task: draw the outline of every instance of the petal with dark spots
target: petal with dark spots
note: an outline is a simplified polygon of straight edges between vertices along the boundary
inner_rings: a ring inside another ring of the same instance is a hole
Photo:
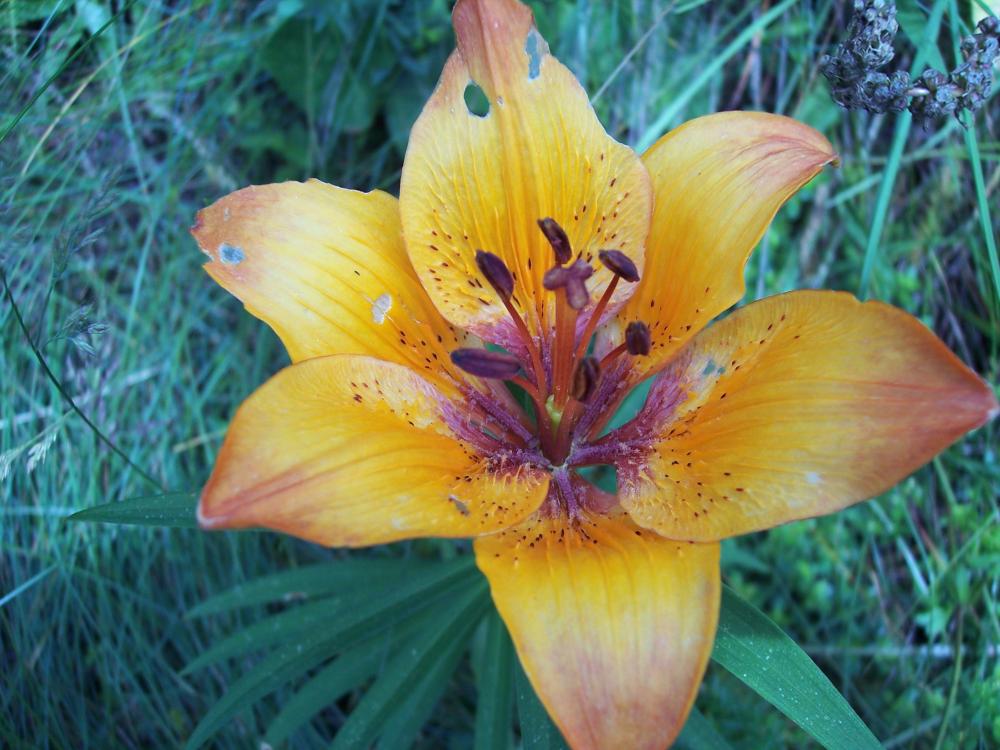
[[[720,599],[719,546],[672,542],[641,529],[620,512],[607,515],[584,514],[575,526],[567,525],[563,518],[543,518],[540,513],[519,526],[497,534],[481,537],[474,542],[477,564],[489,580],[493,599],[511,634],[523,667],[540,699],[574,750],[625,748],[632,750],[664,750],[680,731],[700,684],[713,644]]]
[[[453,381],[444,375],[452,368],[446,352],[464,344],[466,337],[447,323],[434,307],[413,270],[403,246],[397,200],[384,192],[361,193],[312,180],[248,187],[232,193],[199,212],[192,232],[202,250],[212,259],[204,268],[214,279],[244,303],[248,311],[269,324],[283,341],[293,362],[333,354],[360,354],[408,365],[448,391]]]
[[[537,221],[550,217],[564,229],[573,253],[595,264],[600,249],[624,250],[641,270],[652,205],[648,174],[635,152],[611,138],[600,124],[584,90],[566,67],[553,58],[536,30],[530,9],[515,0],[459,0],[452,13],[458,47],[446,64],[439,83],[412,130],[401,179],[400,202],[406,246],[416,272],[443,315],[453,323],[497,344],[509,314],[477,269],[474,255],[478,249],[496,254],[515,277],[513,301],[533,334],[554,321],[554,296],[543,289],[542,274],[553,265],[554,251]],[[465,88],[474,82],[485,92],[491,108],[484,118],[469,112],[464,99]],[[590,291],[600,296],[613,274],[600,265]],[[620,285],[614,296],[618,305],[631,293],[631,285]]]
[[[659,377],[643,411],[636,420],[604,439],[605,446],[632,441],[646,449],[623,459],[618,468],[620,503],[639,524],[673,539],[709,542],[802,518],[827,514],[887,490],[970,430],[980,426],[997,413],[997,402],[989,386],[958,360],[932,332],[908,313],[879,302],[862,303],[846,293],[801,291],[768,298],[741,309],[697,336]]]
[[[549,475],[525,463],[507,462],[477,450],[460,436],[461,426],[456,419],[463,406],[449,402],[437,389],[405,367],[365,357],[342,355],[307,360],[282,370],[247,399],[234,417],[200,500],[199,521],[206,528],[266,527],[331,546],[365,546],[420,536],[463,537],[495,531],[519,522],[541,505],[546,493]]]
[[[653,347],[649,356],[636,363],[636,376],[640,379],[666,365],[673,353],[711,320],[740,300],[744,293],[744,265],[781,205],[837,157],[829,141],[814,129],[785,116],[756,112],[724,112],[693,119],[665,135],[642,156],[653,182],[654,210],[646,253],[647,261],[636,291],[619,316],[619,329],[632,320],[642,320],[651,327]]]

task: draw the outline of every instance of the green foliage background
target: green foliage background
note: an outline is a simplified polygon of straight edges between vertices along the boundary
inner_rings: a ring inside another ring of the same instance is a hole
[[[201,255],[187,232],[196,210],[241,185],[315,176],[342,186],[396,190],[409,127],[453,46],[446,0],[275,0],[270,2],[41,0],[0,0],[0,260],[11,294],[0,307],[0,743],[13,748],[180,747],[219,698],[262,657],[252,650],[187,673],[183,669],[214,645],[295,603],[271,602],[186,616],[207,597],[264,575],[346,557],[277,535],[67,523],[77,509],[166,490],[196,491],[205,478],[235,405],[286,361],[277,339],[200,271]],[[748,266],[749,298],[800,287],[842,288],[889,301],[917,315],[991,383],[1000,381],[1000,269],[996,254],[1000,144],[995,96],[967,131],[954,121],[908,130],[908,117],[847,114],[831,104],[816,61],[846,25],[847,3],[819,0],[756,2],[540,0],[531,4],[555,54],[583,80],[608,131],[629,144],[644,145],[688,117],[733,107],[789,113],[823,131],[841,152],[842,166],[821,176],[782,212]],[[996,601],[1000,578],[1000,470],[996,424],[966,438],[883,497],[837,515],[726,543],[724,580],[774,619],[814,659],[886,747],[983,748],[1000,746],[1000,629]],[[502,628],[490,618],[472,622],[471,652],[446,648],[438,681],[447,688],[414,742],[421,748],[483,747],[475,728],[498,718],[476,713],[483,686],[511,683],[488,669],[510,653]],[[805,747],[813,740],[734,677],[713,664],[696,705],[707,722],[685,736],[690,747]],[[935,3],[900,2],[899,66],[919,59],[947,68],[976,8],[942,0]],[[294,680],[237,713],[211,741],[220,748],[255,747],[295,692]],[[288,740],[291,747],[325,747],[364,694],[365,677]],[[352,555],[417,563],[462,557],[468,545],[424,540]],[[40,365],[32,346],[101,434],[135,463],[124,462],[69,405]],[[16,301],[30,337],[17,324],[9,299]],[[524,680],[514,675],[514,694],[521,705]],[[522,742],[512,730],[496,747]]]

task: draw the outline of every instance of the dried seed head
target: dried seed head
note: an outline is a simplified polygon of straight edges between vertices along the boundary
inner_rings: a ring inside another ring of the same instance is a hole
[[[453,363],[458,367],[468,373],[482,378],[501,379],[513,378],[519,371],[521,367],[520,362],[510,354],[474,348],[461,348],[452,351],[450,356]]]
[[[639,274],[635,265],[628,256],[618,250],[601,250],[598,254],[601,263],[615,274],[628,282],[634,283],[639,280]]]
[[[625,334],[626,346],[628,353],[634,356],[647,356],[651,348],[651,339],[649,330],[646,324],[639,321],[634,321],[627,326]]]
[[[475,260],[480,271],[489,283],[503,300],[509,300],[513,292],[514,282],[512,274],[500,257],[492,253],[477,249]]]
[[[538,224],[553,250],[557,264],[562,265],[568,263],[572,256],[572,249],[568,238],[565,232],[559,224],[553,218],[544,218],[538,220]]]

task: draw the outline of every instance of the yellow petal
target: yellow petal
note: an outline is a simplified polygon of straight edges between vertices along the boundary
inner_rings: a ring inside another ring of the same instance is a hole
[[[654,211],[647,248],[647,261],[637,290],[619,317],[621,328],[635,319],[649,324],[653,345],[650,355],[635,362],[643,375],[659,369],[680,346],[717,315],[736,303],[744,294],[744,264],[782,204],[836,157],[828,140],[811,128],[785,116],[752,112],[724,112],[695,119],[666,134],[642,156],[654,184]]]
[[[213,259],[204,267],[217,282],[244,302],[249,312],[268,323],[283,341],[293,361],[334,354],[363,354],[411,366],[442,385],[442,373],[452,370],[447,351],[460,345],[461,336],[441,318],[415,276],[403,246],[397,199],[383,192],[359,193],[312,180],[250,187],[232,193],[200,212],[192,231],[202,250]]]
[[[930,330],[904,311],[878,302],[861,303],[846,293],[807,291],[771,297],[742,308],[696,337],[658,378],[645,411],[627,428],[657,435],[651,452],[619,468],[620,502],[638,523],[673,539],[712,541],[802,518],[826,514],[885,491],[958,439],[996,414],[997,403],[989,387],[958,360]]]
[[[268,527],[330,546],[364,546],[418,536],[462,537],[506,528],[533,512],[542,501],[548,484],[545,473],[480,453],[460,436],[468,417],[419,376],[404,367],[360,356],[340,355],[307,360],[282,370],[247,399],[235,415],[199,504],[199,519],[206,528]]]
[[[605,750],[609,748],[663,750],[680,731],[692,704],[713,645],[720,598],[719,546],[672,542],[634,526],[623,513],[615,517],[591,516],[575,531],[559,520],[535,518],[519,527],[475,540],[476,561],[490,582],[493,599],[512,636],[523,667],[542,702],[574,750]]]
[[[473,262],[477,248],[498,254],[516,275],[515,297],[533,331],[545,318],[551,297],[540,285],[543,273],[555,263],[552,251],[535,222],[549,216],[563,226],[575,251],[596,262],[597,250],[609,248],[625,251],[640,268],[651,209],[650,181],[636,154],[607,136],[574,75],[551,56],[534,26],[531,10],[515,0],[459,0],[452,15],[459,47],[446,64],[440,82],[413,129],[402,173],[400,205],[407,249],[417,272],[438,308],[453,323],[494,341],[501,337],[495,328],[508,314]],[[480,86],[490,103],[489,113],[481,118],[468,110],[463,96],[471,80]],[[601,266],[587,284],[594,299],[610,281],[610,273]],[[632,285],[623,284],[616,293],[616,302],[625,298]]]

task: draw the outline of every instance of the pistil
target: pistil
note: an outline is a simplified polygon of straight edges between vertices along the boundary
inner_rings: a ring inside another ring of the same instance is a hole
[[[477,250],[475,257],[478,268],[497,293],[515,325],[532,361],[533,375],[537,390],[546,387],[545,376],[545,371],[542,365],[540,353],[524,321],[512,304],[514,282],[512,274],[501,259],[493,253],[481,250]]]
[[[543,278],[543,286],[548,290],[556,293],[556,315],[555,336],[551,352],[553,367],[553,390],[556,406],[561,410],[566,404],[575,359],[576,335],[576,325],[579,311],[585,307],[589,301],[589,294],[586,287],[586,281],[593,273],[593,269],[581,259],[577,259],[572,265],[566,267],[558,265],[548,270]]]

